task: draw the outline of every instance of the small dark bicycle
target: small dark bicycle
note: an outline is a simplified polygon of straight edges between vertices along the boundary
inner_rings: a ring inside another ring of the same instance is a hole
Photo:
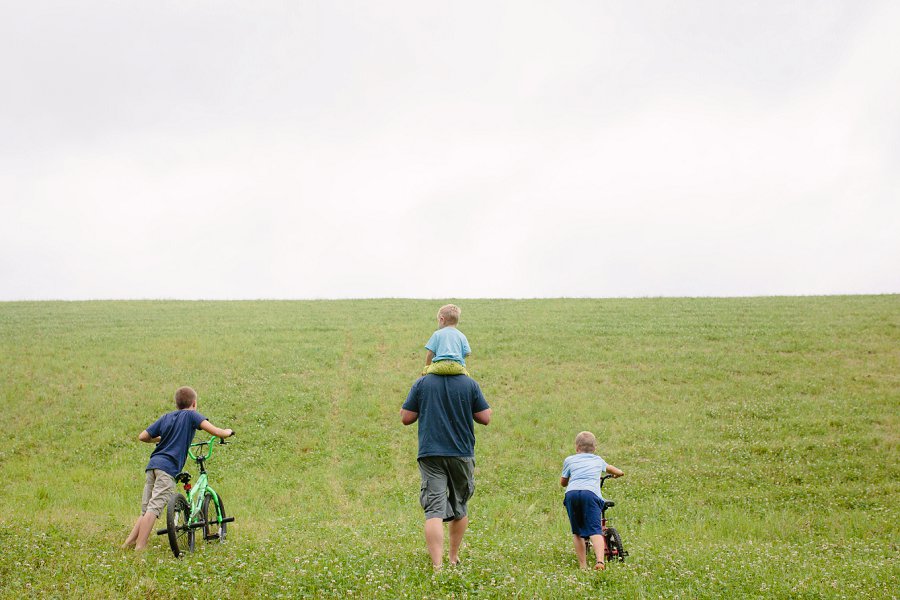
[[[191,475],[184,471],[175,478],[176,482],[183,484],[184,494],[175,491],[167,503],[166,528],[157,530],[157,535],[167,535],[173,554],[178,557],[195,550],[195,530],[202,529],[204,540],[209,541],[225,541],[228,523],[234,521],[234,517],[227,517],[222,498],[208,483],[208,475],[205,464],[212,454],[214,441],[218,438],[213,437],[208,440],[191,444],[188,453],[198,466],[199,471],[196,486],[190,485]],[[206,453],[199,454],[202,447],[206,447]],[[226,444],[225,440],[221,439],[220,444]],[[198,448],[198,452],[195,456],[194,448]]]
[[[623,546],[620,534],[614,527],[608,526],[608,520],[606,516],[606,510],[615,506],[615,502],[603,500],[601,523],[605,545],[605,560],[614,560],[623,561],[628,554],[625,550]],[[601,477],[600,484],[602,490],[604,480],[612,478],[612,474]],[[589,553],[591,547],[590,539],[585,539],[586,549]]]

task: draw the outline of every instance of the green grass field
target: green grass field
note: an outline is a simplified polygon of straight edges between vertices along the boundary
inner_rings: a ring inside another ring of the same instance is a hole
[[[0,303],[0,408],[0,597],[276,597],[701,598],[705,597],[896,598],[900,589],[900,296],[814,298],[461,301],[463,329],[474,348],[470,369],[495,411],[491,426],[477,429],[477,484],[461,567],[433,575],[421,533],[415,427],[402,428],[397,412],[421,366],[439,301],[169,302]],[[118,549],[138,514],[149,445],[136,441],[138,433],[172,406],[172,394],[179,385],[192,385],[200,393],[200,409],[214,424],[238,431],[233,444],[219,448],[210,466],[212,480],[236,518],[225,545],[202,544],[196,553],[176,561],[163,537],[152,536],[150,550],[139,556]],[[597,433],[602,456],[628,473],[603,489],[618,505],[609,512],[631,556],[602,574],[577,570],[558,481],[561,465],[582,428]]]

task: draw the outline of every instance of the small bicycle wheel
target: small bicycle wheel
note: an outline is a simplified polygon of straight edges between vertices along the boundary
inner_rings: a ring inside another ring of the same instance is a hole
[[[220,522],[226,518],[226,515],[222,495],[218,495],[218,512],[216,506],[215,501],[211,493],[207,492],[204,497],[202,505],[202,518],[205,523],[203,529],[204,533],[204,537],[207,541],[212,540],[224,541],[226,536],[227,523]]]
[[[609,527],[606,532],[606,557],[620,561],[624,561],[625,557],[625,553],[620,536],[615,528]]]
[[[186,498],[177,492],[172,497],[168,503],[167,510],[167,532],[170,545],[175,556],[179,557],[183,554],[194,551],[195,543],[194,530],[189,526],[191,510]]]

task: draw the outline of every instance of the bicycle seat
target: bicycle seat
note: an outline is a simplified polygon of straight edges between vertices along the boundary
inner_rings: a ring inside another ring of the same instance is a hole
[[[615,506],[615,502],[613,501],[604,501],[604,510],[611,507]]]
[[[181,472],[174,478],[176,482],[180,482],[187,483],[190,481],[191,477],[190,473],[185,472]]]

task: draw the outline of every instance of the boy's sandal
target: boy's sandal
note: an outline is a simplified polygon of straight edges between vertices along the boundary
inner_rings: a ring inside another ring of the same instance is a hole
[[[602,561],[598,561],[595,565],[594,570],[605,570],[605,563]]]

